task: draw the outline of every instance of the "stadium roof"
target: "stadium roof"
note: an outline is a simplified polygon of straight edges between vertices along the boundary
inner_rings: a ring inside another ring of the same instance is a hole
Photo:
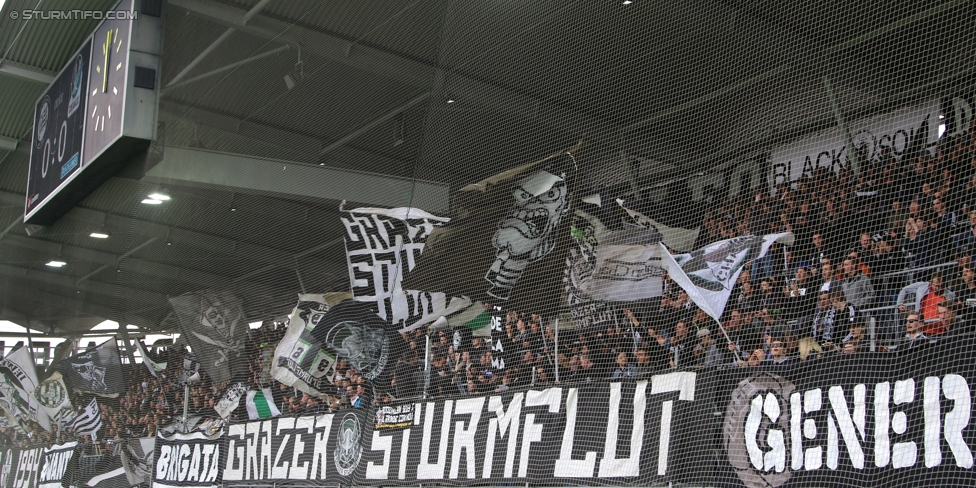
[[[0,317],[55,334],[79,334],[106,318],[156,331],[175,327],[166,297],[208,287],[232,289],[244,296],[251,320],[287,314],[299,291],[318,292],[349,288],[338,207],[414,205],[436,213],[448,210],[448,190],[585,139],[592,190],[649,184],[712,169],[738,155],[836,123],[830,95],[846,118],[854,118],[956,90],[971,81],[976,59],[972,43],[973,3],[964,0],[931,2],[834,2],[731,0],[673,2],[564,0],[512,2],[345,0],[173,0],[165,1],[159,135],[148,157],[114,176],[54,225],[28,233],[22,221],[34,102],[98,22],[93,20],[12,20],[10,13],[25,10],[110,10],[116,0],[7,0],[0,17]],[[147,193],[168,190],[173,200],[153,207],[139,204]],[[627,160],[638,157],[657,162],[640,175],[629,175]],[[57,255],[70,264],[58,269],[43,266]],[[108,240],[88,237],[95,230],[109,233]]]

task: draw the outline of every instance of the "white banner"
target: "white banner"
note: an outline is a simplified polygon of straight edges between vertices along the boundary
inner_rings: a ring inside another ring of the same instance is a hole
[[[924,149],[931,152],[939,137],[939,125],[940,104],[938,100],[932,100],[920,105],[905,108],[879,116],[848,122],[847,127],[850,132],[853,145],[867,157],[868,161],[878,161],[884,149],[889,149],[896,160]],[[844,135],[839,128],[835,127],[773,149],[770,156],[771,170],[770,178],[771,190],[775,193],[775,186],[788,181],[792,182],[812,174],[818,168],[827,168],[834,173],[848,164],[849,155]]]

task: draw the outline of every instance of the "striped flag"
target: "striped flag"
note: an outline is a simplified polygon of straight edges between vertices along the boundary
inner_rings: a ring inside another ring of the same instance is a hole
[[[281,413],[274,403],[270,388],[265,388],[257,391],[252,390],[247,392],[247,396],[246,407],[248,414],[250,420],[262,419],[276,417],[281,415]]]
[[[97,440],[97,432],[102,428],[102,421],[99,407],[95,398],[92,398],[91,402],[85,408],[75,419],[72,424],[73,430],[79,435],[91,435],[93,440]]]

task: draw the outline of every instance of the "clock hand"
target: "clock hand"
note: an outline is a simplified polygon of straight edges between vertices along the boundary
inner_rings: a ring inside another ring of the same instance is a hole
[[[102,91],[103,93],[107,91],[107,80],[109,59],[110,53],[110,49],[112,42],[112,31],[107,32],[105,43],[103,45],[104,64],[103,71],[103,82]]]

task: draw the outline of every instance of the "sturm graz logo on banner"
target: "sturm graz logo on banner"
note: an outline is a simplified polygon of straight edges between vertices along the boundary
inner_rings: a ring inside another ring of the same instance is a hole
[[[724,440],[729,462],[741,480],[749,487],[773,487],[782,485],[790,479],[791,472],[786,465],[786,443],[789,430],[788,416],[789,398],[796,388],[792,383],[774,374],[764,373],[744,380],[732,394],[724,422]],[[760,447],[758,439],[764,439],[765,451]]]
[[[960,468],[953,477],[971,476],[974,462],[969,424],[972,412],[971,391],[967,379],[957,374],[927,375],[891,380],[891,371],[899,371],[887,361],[882,369],[869,362],[847,364],[837,370],[846,372],[846,378],[825,379],[822,375],[797,375],[792,381],[772,372],[760,372],[741,381],[731,395],[724,422],[723,436],[728,463],[742,482],[750,488],[778,487],[788,483],[825,483],[825,475],[856,485],[877,485],[884,478],[888,484],[901,484],[903,479],[921,480],[927,472],[945,474],[945,470]],[[794,382],[806,381],[806,388],[797,387]],[[852,374],[865,377],[856,381],[849,378]],[[939,466],[940,471],[928,471]]]
[[[334,452],[334,456],[335,466],[338,473],[343,476],[347,476],[356,470],[359,464],[363,450],[361,444],[362,429],[359,419],[356,415],[350,413],[344,416],[339,426],[339,431],[337,434],[337,446]]]

